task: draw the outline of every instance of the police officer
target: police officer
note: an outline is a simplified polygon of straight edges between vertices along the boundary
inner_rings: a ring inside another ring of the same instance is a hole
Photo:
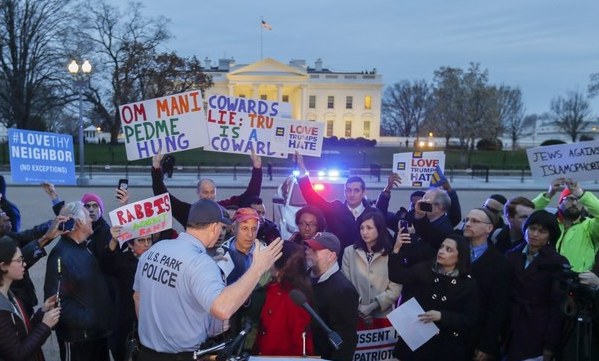
[[[268,270],[281,255],[282,241],[278,239],[266,247],[257,242],[251,266],[238,281],[226,287],[218,267],[206,252],[206,248],[214,247],[224,227],[232,222],[224,215],[221,207],[214,201],[207,199],[202,199],[191,205],[188,217],[186,232],[182,232],[177,239],[161,241],[144,253],[139,262],[134,283],[134,298],[139,320],[139,335],[141,344],[140,359],[150,361],[175,360],[191,360],[193,351],[199,348],[209,335],[208,331],[215,319],[222,320],[228,319],[247,299],[256,285],[261,275]]]

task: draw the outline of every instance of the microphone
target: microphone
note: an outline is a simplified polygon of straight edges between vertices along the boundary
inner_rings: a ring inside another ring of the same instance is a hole
[[[319,326],[327,335],[329,341],[335,350],[339,350],[341,345],[343,342],[342,338],[334,331],[330,329],[322,319],[316,312],[309,304],[305,295],[300,291],[296,289],[292,289],[289,294],[293,302],[297,305],[305,309],[316,322]]]
[[[252,329],[252,323],[248,321],[245,323],[244,327],[240,332],[216,357],[216,361],[224,361],[228,359],[232,356],[236,349],[241,348],[241,347],[246,336]]]

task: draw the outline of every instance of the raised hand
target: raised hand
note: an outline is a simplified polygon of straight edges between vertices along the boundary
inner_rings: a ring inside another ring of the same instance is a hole
[[[252,161],[254,169],[255,168],[261,168],[262,162],[261,157],[255,153],[255,151],[252,147],[250,157]]]

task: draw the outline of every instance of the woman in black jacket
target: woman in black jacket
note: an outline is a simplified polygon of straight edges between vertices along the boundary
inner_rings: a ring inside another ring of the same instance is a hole
[[[17,360],[39,361],[44,360],[41,347],[51,333],[51,328],[57,324],[60,316],[60,309],[55,307],[56,303],[56,296],[49,297],[42,307],[37,311],[31,320],[27,314],[22,303],[10,292],[10,286],[13,281],[22,279],[25,271],[25,265],[22,254],[15,241],[9,237],[5,236],[0,239],[0,360],[8,361]]]
[[[409,234],[399,232],[393,251],[390,255],[388,264],[389,272],[389,279],[393,282],[404,284],[410,284],[414,290],[414,296],[426,313],[419,315],[420,321],[424,323],[434,322],[440,330],[438,334],[414,351],[410,350],[400,338],[393,355],[402,360],[413,360],[418,361],[431,360],[462,361],[467,359],[468,330],[476,324],[478,309],[478,294],[476,284],[469,274],[470,259],[468,242],[460,235],[451,234],[444,239],[438,251],[435,262],[425,261],[406,269],[401,252],[401,246],[405,243],[410,241]]]

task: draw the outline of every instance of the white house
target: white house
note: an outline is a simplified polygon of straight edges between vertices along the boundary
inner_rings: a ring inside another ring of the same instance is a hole
[[[212,61],[206,58],[203,71],[212,77],[214,85],[205,92],[205,98],[218,94],[291,103],[293,119],[316,121],[325,123],[326,136],[379,139],[381,115],[382,76],[375,71],[357,72],[339,72],[325,68],[321,59],[316,60],[314,67],[307,66],[305,60],[291,60],[288,65],[271,58],[267,58],[251,64],[235,64],[234,59],[220,59],[217,66],[212,66]]]

